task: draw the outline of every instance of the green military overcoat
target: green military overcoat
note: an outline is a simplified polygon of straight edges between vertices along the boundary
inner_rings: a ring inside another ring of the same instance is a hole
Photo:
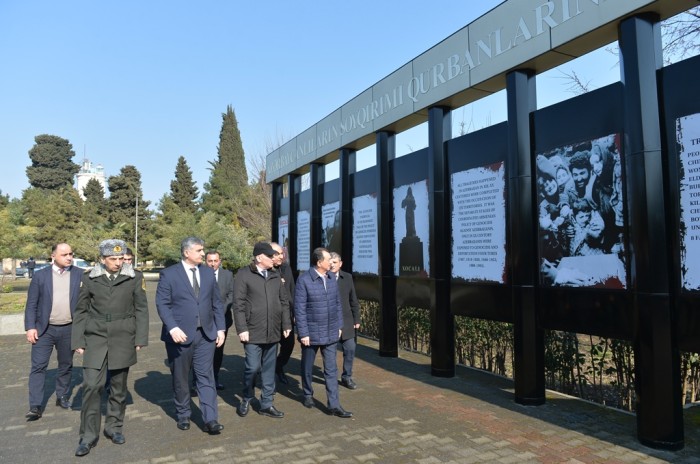
[[[125,263],[114,281],[110,281],[102,265],[97,264],[93,270],[83,275],[79,297],[73,320],[72,331],[72,350],[83,348],[83,367],[101,369],[106,356],[108,369],[119,369],[128,367],[137,363],[136,346],[146,346],[148,342],[149,319],[144,277],[140,271],[135,271],[131,265]]]

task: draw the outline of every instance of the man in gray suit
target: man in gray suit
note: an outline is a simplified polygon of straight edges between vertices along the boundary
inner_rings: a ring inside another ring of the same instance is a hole
[[[213,270],[206,266],[201,266],[205,256],[203,240],[196,237],[186,237],[181,244],[182,261],[162,270],[156,292],[156,307],[163,324],[160,340],[164,341],[173,380],[174,399],[178,429],[185,431],[190,429],[191,398],[188,386],[189,373],[193,368],[197,380],[196,389],[200,400],[199,405],[204,423],[204,430],[210,434],[219,434],[225,427],[218,422],[218,406],[213,369],[214,353],[216,346],[221,346],[225,339],[225,322],[223,306]]]
[[[356,331],[360,326],[360,311],[359,302],[355,290],[352,274],[341,270],[343,262],[341,256],[335,252],[331,252],[331,270],[335,275],[337,280],[341,303],[343,308],[343,326],[340,340],[340,344],[343,354],[343,370],[341,379],[339,383],[349,389],[354,390],[358,387],[352,378],[353,368],[353,364],[356,348]]]
[[[214,270],[222,301],[225,313],[225,339],[228,337],[228,330],[233,324],[232,310],[234,289],[234,277],[231,271],[221,268],[221,261],[219,252],[215,250],[211,250],[206,253],[205,260],[207,265]],[[223,344],[216,347],[214,357],[214,373],[216,388],[218,390],[222,390],[226,387],[219,381],[219,372],[222,364],[224,351],[225,340]]]

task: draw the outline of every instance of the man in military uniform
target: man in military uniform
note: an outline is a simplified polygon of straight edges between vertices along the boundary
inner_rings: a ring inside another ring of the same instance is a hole
[[[99,243],[100,263],[83,276],[79,298],[73,322],[72,347],[76,353],[83,356],[83,396],[80,429],[80,440],[75,456],[85,456],[96,444],[99,437],[101,417],[100,402],[108,371],[111,381],[104,431],[104,435],[116,444],[124,444],[125,440],[122,430],[125,413],[127,394],[127,379],[129,367],[137,362],[136,352],[148,344],[148,309],[143,274],[122,261],[127,247],[123,241],[111,239]]]

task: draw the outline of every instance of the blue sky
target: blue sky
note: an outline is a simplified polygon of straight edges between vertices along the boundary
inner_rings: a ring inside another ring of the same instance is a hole
[[[0,184],[1,192],[17,198],[28,185],[25,168],[31,163],[28,154],[37,134],[54,134],[72,142],[78,165],[85,154],[94,164],[102,164],[109,177],[131,163],[141,172],[144,197],[154,204],[168,191],[179,155],[185,156],[200,190],[209,177],[209,162],[216,158],[221,116],[230,103],[236,113],[247,158],[261,157],[280,143],[300,133],[385,76],[493,8],[501,0],[471,0],[314,2],[261,2],[154,0],[89,1],[85,0],[48,1],[1,0],[0,11],[0,156],[5,162]],[[602,51],[583,58],[578,69],[596,88],[619,79],[615,56]],[[497,96],[456,112],[453,120],[471,122],[478,128],[505,119],[505,99]],[[560,73],[552,71],[538,78],[538,100],[540,107],[568,97]],[[397,150],[426,146],[419,140],[398,139]],[[565,65],[565,72],[578,68]]]

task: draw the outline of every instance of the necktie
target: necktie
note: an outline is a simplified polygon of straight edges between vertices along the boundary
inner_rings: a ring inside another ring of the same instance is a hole
[[[263,273],[264,278],[267,279],[268,273],[268,271],[266,270],[264,270]]]
[[[112,281],[114,281],[116,279],[116,275],[112,274],[109,275],[109,280]]]
[[[59,274],[60,275],[61,275],[65,272],[65,268],[61,268],[58,270]]]
[[[200,289],[196,273],[196,268],[191,268],[191,269],[193,276],[193,287],[196,298],[197,297],[199,296],[199,291]]]

